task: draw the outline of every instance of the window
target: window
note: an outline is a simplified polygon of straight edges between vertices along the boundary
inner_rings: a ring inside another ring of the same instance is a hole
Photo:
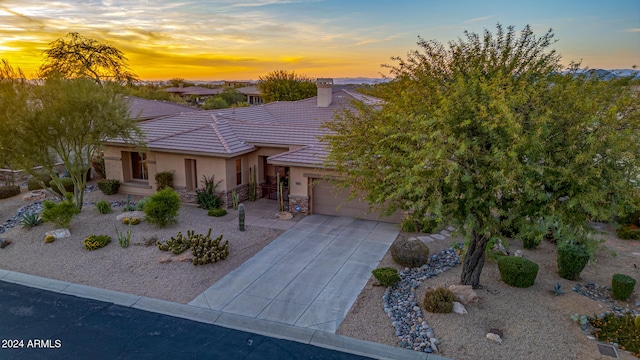
[[[148,180],[148,176],[147,159],[146,153],[132,152],[131,153],[132,179],[143,180]]]
[[[236,162],[236,185],[241,185],[242,183],[242,163],[241,159],[237,159]]]

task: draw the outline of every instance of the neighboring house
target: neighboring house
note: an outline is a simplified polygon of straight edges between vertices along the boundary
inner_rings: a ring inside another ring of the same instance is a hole
[[[147,153],[141,153],[126,144],[116,141],[105,143],[104,154],[107,177],[122,181],[120,192],[138,195],[149,195],[156,192],[155,173],[174,170],[174,187],[187,202],[195,202],[195,189],[201,186],[203,176],[214,178],[226,204],[231,205],[231,193],[235,190],[242,201],[248,199],[248,191],[251,173],[255,172],[260,196],[274,198],[277,173],[282,178],[289,209],[306,214],[319,214],[340,215],[379,220],[377,213],[368,214],[368,204],[356,200],[343,204],[348,192],[336,193],[334,185],[329,179],[336,179],[336,174],[322,166],[329,150],[318,139],[324,132],[322,124],[333,119],[336,112],[350,107],[351,101],[355,99],[375,105],[379,100],[344,90],[334,92],[332,79],[317,79],[318,97],[292,102],[277,102],[256,106],[175,114],[143,122],[139,124],[146,135]],[[401,215],[397,213],[382,221],[399,222]]]
[[[172,87],[164,89],[164,91],[173,94],[178,95],[184,98],[188,99],[192,99],[198,104],[202,105],[206,100],[209,97],[221,94],[225,90],[221,88],[209,88],[197,86],[184,87],[180,86],[181,87]]]
[[[261,93],[258,87],[256,86],[246,86],[244,87],[243,87],[235,89],[244,95],[245,95],[246,102],[247,102],[251,105],[258,105],[263,104],[263,101]]]

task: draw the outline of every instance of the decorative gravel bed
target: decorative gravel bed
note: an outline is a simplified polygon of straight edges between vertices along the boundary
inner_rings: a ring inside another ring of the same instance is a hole
[[[417,268],[407,268],[399,273],[401,280],[392,287],[388,287],[383,297],[384,310],[390,318],[398,340],[398,346],[405,348],[428,353],[437,352],[439,341],[435,336],[433,329],[428,325],[415,299],[416,290],[422,281],[438,275],[461,263],[461,259],[454,248],[449,248],[431,256],[429,263]]]

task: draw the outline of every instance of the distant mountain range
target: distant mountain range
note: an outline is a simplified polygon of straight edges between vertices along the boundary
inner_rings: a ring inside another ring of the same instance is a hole
[[[623,77],[627,77],[631,76],[635,79],[640,79],[640,70],[628,69],[616,69],[612,70],[596,69],[586,69],[579,71],[582,73],[587,72],[595,75],[600,78],[607,80]]]

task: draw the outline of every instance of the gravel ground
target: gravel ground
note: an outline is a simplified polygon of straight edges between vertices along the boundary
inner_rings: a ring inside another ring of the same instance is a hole
[[[456,359],[613,359],[599,353],[596,342],[587,338],[578,325],[569,318],[576,313],[590,316],[602,313],[607,309],[605,304],[577,294],[572,289],[576,284],[590,282],[610,286],[611,277],[615,272],[625,273],[639,280],[639,271],[633,263],[640,263],[640,248],[638,242],[631,242],[617,239],[609,227],[603,226],[606,241],[596,253],[597,262],[590,262],[578,281],[562,280],[557,274],[557,266],[555,262],[555,245],[545,241],[535,250],[523,250],[520,243],[512,240],[508,251],[522,250],[525,257],[537,263],[540,267],[535,285],[525,290],[509,286],[500,281],[497,265],[494,261],[486,261],[481,277],[482,288],[476,291],[480,297],[480,302],[466,306],[468,314],[433,314],[423,311],[427,322],[434,330],[439,342],[440,355]],[[388,316],[384,313],[382,298],[385,288],[373,285],[373,278],[365,287],[338,330],[339,334],[395,346],[398,341]],[[417,290],[416,297],[420,302],[428,288],[459,284],[462,264],[449,271],[424,281]],[[447,248],[455,241],[451,238],[428,244],[432,254]],[[494,327],[504,332],[503,343],[499,344],[486,339],[485,335]],[[617,302],[623,307],[636,308],[635,303],[638,299],[638,287],[627,302]],[[391,266],[400,269],[387,253],[378,267]],[[552,288],[559,281],[565,294],[553,297]],[[636,359],[629,352],[619,351],[620,359]],[[400,233],[404,237],[414,236],[419,234]]]
[[[126,232],[127,227],[116,220],[116,216],[123,213],[122,208],[114,208],[114,213],[102,215],[92,206],[85,206],[81,214],[75,217],[71,224],[71,237],[58,240],[50,244],[43,243],[45,232],[54,229],[53,224],[45,223],[30,230],[17,226],[0,235],[1,239],[10,239],[13,243],[0,251],[0,268],[44,277],[150,297],[180,303],[187,303],[224,276],[250,258],[284,231],[248,226],[245,232],[238,231],[237,211],[229,210],[229,214],[219,218],[207,216],[206,211],[190,205],[182,205],[177,223],[163,228],[143,222],[131,228],[132,232],[131,245],[127,248],[120,247],[117,240],[115,229]],[[155,244],[155,239],[163,240],[175,236],[180,231],[185,235],[187,230],[194,230],[199,233],[205,233],[212,227],[212,238],[223,233],[223,240],[229,240],[230,255],[223,261],[202,266],[195,266],[189,262],[158,263],[157,259],[170,253],[160,251]],[[3,222],[21,207],[32,203],[22,200],[22,195],[0,201],[0,218]],[[82,242],[89,234],[104,234],[112,236],[112,241],[106,247],[92,251],[85,250]],[[106,196],[99,191],[85,194],[85,201],[96,201],[102,199],[109,201],[126,200],[126,195],[119,194]],[[132,201],[141,198],[132,196]],[[247,207],[250,212],[250,202]]]
[[[185,204],[180,210],[178,223],[162,229],[145,223],[132,227],[133,233],[130,247],[125,249],[119,246],[115,237],[115,228],[127,229],[114,218],[123,211],[117,207],[112,214],[100,215],[94,207],[88,206],[72,221],[71,236],[46,245],[43,240],[45,232],[54,228],[47,223],[27,231],[18,226],[0,236],[14,242],[0,252],[0,268],[40,276],[182,303],[188,302],[259,251],[283,231],[249,226],[245,232],[237,231],[237,214],[233,211],[221,218],[207,217],[205,211]],[[439,341],[440,355],[455,359],[612,359],[599,354],[595,341],[589,339],[570,318],[572,314],[595,315],[607,310],[605,304],[582,296],[570,290],[577,284],[591,282],[608,286],[614,273],[624,273],[638,279],[640,274],[634,264],[640,263],[640,242],[618,240],[609,227],[603,226],[606,241],[596,254],[597,261],[589,264],[577,282],[559,278],[555,261],[555,245],[544,241],[537,250],[523,250],[518,242],[510,242],[509,251],[521,249],[525,257],[539,263],[540,269],[535,285],[526,289],[513,288],[500,281],[496,263],[489,260],[485,265],[481,279],[482,288],[477,291],[481,298],[479,302],[467,306],[468,315],[423,313]],[[391,322],[383,310],[382,296],[386,288],[372,285],[375,280],[370,279],[338,330],[338,334],[395,346],[397,342]],[[223,234],[230,244],[230,254],[225,261],[199,267],[186,262],[157,263],[158,258],[168,253],[157,250],[154,239],[165,239],[190,229],[205,233],[213,227],[212,236]],[[459,283],[461,264],[447,272],[424,281],[417,291],[419,303],[426,289]],[[0,220],[4,221],[21,207],[31,203],[17,196],[0,201]],[[88,252],[81,243],[89,234],[109,234],[113,241],[103,249]],[[112,201],[126,200],[122,194],[107,196],[97,191],[85,195],[85,201],[107,200]],[[492,327],[504,331],[503,344],[497,344],[486,339],[485,335]],[[459,239],[449,238],[428,244],[433,255]],[[618,302],[622,306],[632,307],[639,300],[637,287],[628,302]],[[561,282],[565,294],[557,297],[552,295],[553,284]],[[387,252],[380,265],[398,267]],[[620,359],[635,359],[628,353],[620,351]],[[400,233],[401,238],[418,234]]]

